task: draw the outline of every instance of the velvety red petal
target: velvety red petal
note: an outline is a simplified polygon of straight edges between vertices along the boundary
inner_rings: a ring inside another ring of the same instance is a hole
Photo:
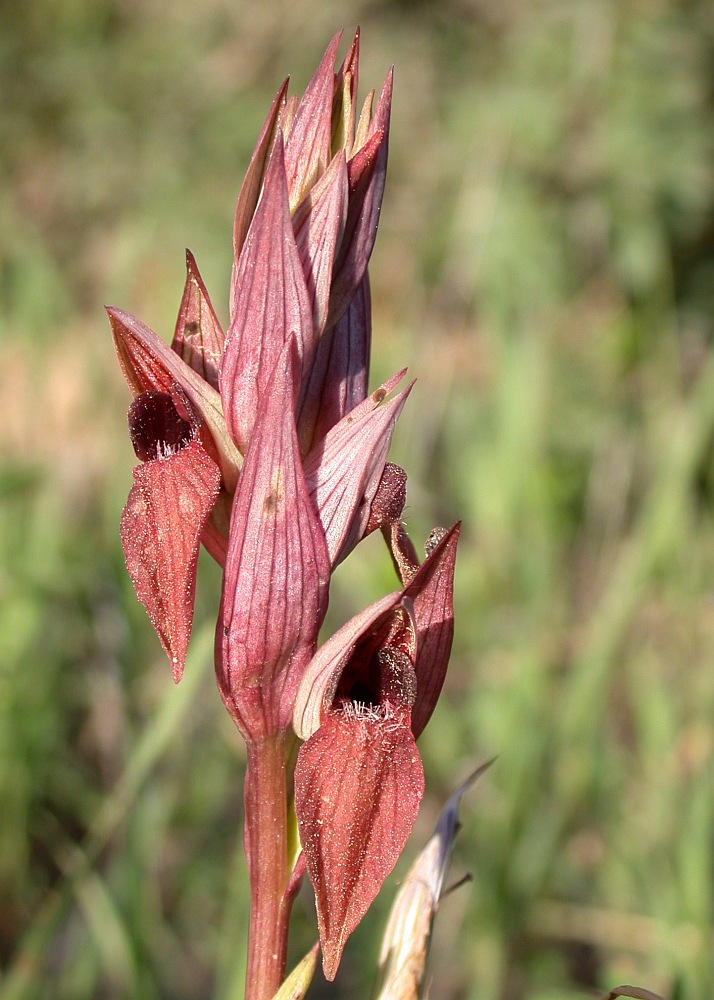
[[[347,939],[363,917],[401,853],[415,821],[424,789],[423,769],[406,714],[383,718],[360,717],[353,711],[328,714],[319,730],[300,748],[295,773],[295,809],[308,872],[315,891],[325,978],[333,980]]]
[[[234,442],[242,454],[246,452],[258,411],[259,401],[264,395],[284,344],[295,337],[299,359],[312,354],[314,344],[312,310],[295,241],[288,206],[283,155],[282,137],[278,133],[268,166],[262,195],[254,216],[236,269],[234,314],[228,332],[220,376],[220,387],[226,423]]]
[[[134,469],[134,483],[122,516],[121,535],[127,567],[138,597],[148,612],[151,622],[170,660],[174,679],[178,681],[182,675],[193,618],[196,570],[201,533],[220,489],[220,470],[197,439],[173,454],[147,462]]]
[[[326,608],[330,565],[324,536],[307,488],[299,454],[294,419],[294,381],[297,358],[290,342],[277,361],[274,375],[265,394],[233,503],[217,641],[216,670],[222,697],[242,731],[253,739],[290,729],[295,692],[305,666],[312,656]]]
[[[195,417],[186,405],[185,398],[175,397],[167,393],[151,391],[142,393],[133,400],[128,413],[128,425],[129,433],[136,456],[143,462],[151,461],[177,452],[189,444],[196,436]]]
[[[192,254],[187,249],[186,254],[187,275],[171,348],[214,389],[218,390],[218,371],[223,351],[225,336],[216,315]]]

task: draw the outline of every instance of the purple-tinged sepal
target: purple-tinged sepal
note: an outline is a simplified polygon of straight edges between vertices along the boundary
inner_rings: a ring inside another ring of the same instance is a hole
[[[381,481],[395,426],[413,383],[387,403],[383,401],[405,374],[403,370],[386,382],[346,416],[317,443],[304,460],[306,480],[325,533],[332,566],[343,560],[366,533],[373,502]],[[397,516],[401,516],[403,504]]]
[[[366,141],[348,161],[349,204],[344,233],[335,264],[328,325],[332,325],[343,315],[366,271],[376,237],[386,176],[392,94],[393,73],[390,69],[367,132]]]
[[[282,136],[278,133],[266,172],[264,187],[242,250],[234,277],[234,311],[228,332],[220,376],[220,387],[226,423],[235,445],[242,454],[246,452],[259,407],[285,343],[294,339],[301,367],[312,355],[314,343],[312,309],[295,240],[289,211],[283,152]]]
[[[288,80],[285,80],[273,101],[255,148],[238,197],[235,214],[233,232],[234,257],[231,286],[231,303],[230,314],[232,319],[235,308],[236,279],[235,272],[245,239],[258,203],[268,162],[278,128],[285,121]]]
[[[454,625],[453,606],[453,590],[456,553],[461,523],[457,523],[449,529],[434,529],[427,540],[425,560],[413,576],[403,592],[406,597],[412,600],[417,627],[417,655],[415,666],[417,681],[417,695],[412,713],[412,728],[416,739],[421,734],[434,710],[444,682],[452,646]]]

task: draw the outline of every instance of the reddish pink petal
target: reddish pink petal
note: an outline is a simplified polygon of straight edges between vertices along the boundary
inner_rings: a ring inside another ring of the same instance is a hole
[[[304,462],[306,479],[325,533],[331,561],[334,565],[345,557],[363,535],[368,521],[372,501],[382,476],[396,422],[411,389],[411,385],[387,404],[377,406],[389,390],[385,384],[335,426],[310,452]]]
[[[341,33],[337,33],[330,43],[298,106],[285,149],[285,164],[291,210],[295,209],[309,188],[326,168],[330,159],[332,109],[335,77],[334,72],[335,59]]]
[[[408,722],[408,710],[380,717],[368,711],[362,716],[354,711],[329,713],[320,729],[300,748],[295,773],[295,808],[309,876],[315,891],[325,977],[334,979],[346,940],[363,917],[399,857],[415,821],[424,788],[423,769]]]
[[[351,410],[366,397],[369,371],[371,331],[371,305],[368,276],[366,272],[354,295],[349,307],[340,320],[323,334],[318,343],[312,363],[301,388],[301,399],[298,409],[298,426],[303,455]]]
[[[216,667],[219,686],[227,707],[245,735],[252,739],[289,729],[297,687],[303,671],[313,652],[326,607],[330,568],[325,540],[305,483],[294,424],[294,374],[297,361],[292,343],[287,343],[277,362],[274,375],[265,393],[233,504],[218,633]]]
[[[375,241],[386,175],[393,76],[391,70],[383,87],[365,144],[348,163],[349,201],[347,219],[341,244],[335,263],[328,324],[331,325],[339,319],[347,308],[365,272]]]
[[[306,670],[296,699],[295,726],[298,735],[309,737],[298,755],[295,777],[295,810],[308,872],[315,890],[326,977],[333,978],[346,940],[367,909],[397,859],[411,830],[423,791],[423,774],[410,725],[410,712],[416,696],[416,629],[411,602],[397,593],[367,610],[329,639]]]
[[[226,486],[230,491],[234,489],[242,463],[242,457],[228,435],[219,393],[149,328],[134,316],[122,310],[110,307],[107,311],[120,364],[126,379],[134,394],[154,390],[174,395],[174,384],[178,385],[208,430],[215,446]]]
[[[216,315],[192,254],[186,250],[187,276],[171,348],[194,370],[215,389],[218,390],[218,370],[223,351],[225,336]]]
[[[264,124],[242,184],[237,203],[234,222],[233,235],[234,252],[233,279],[231,285],[231,305],[230,314],[233,318],[236,286],[235,272],[245,239],[258,202],[267,164],[281,117],[285,110],[288,82],[286,79],[274,99]]]
[[[415,664],[417,680],[417,698],[412,713],[412,727],[415,737],[419,736],[425,727],[435,707],[444,682],[453,640],[453,587],[456,551],[460,527],[459,523],[444,533],[429,552],[425,560],[403,593],[413,601],[417,630],[417,658]]]
[[[198,439],[175,452],[138,466],[134,471],[135,481],[121,519],[121,535],[127,567],[139,599],[148,612],[151,622],[171,663],[174,680],[178,681],[182,675],[192,623],[197,562],[201,533],[220,489],[220,470],[203,448]]]
[[[327,318],[335,250],[344,228],[347,208],[347,171],[343,152],[338,152],[325,172],[298,207],[293,218],[293,227],[299,256],[301,261],[312,306],[315,340],[322,334]]]
[[[220,377],[221,394],[227,426],[238,449],[245,455],[257,415],[259,402],[263,396],[285,343],[295,337],[300,361],[313,352],[313,332],[312,311],[293,232],[288,206],[283,157],[282,137],[278,133],[268,166],[262,195],[251,224],[235,273],[235,308],[227,338]]]

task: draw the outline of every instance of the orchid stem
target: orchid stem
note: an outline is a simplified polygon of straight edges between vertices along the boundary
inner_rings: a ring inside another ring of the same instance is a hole
[[[256,743],[248,743],[248,762],[245,786],[245,844],[251,890],[251,903],[245,1000],[271,1000],[284,979],[287,948],[289,908],[283,905],[289,879],[287,821],[287,764],[291,739],[284,736],[273,736]]]

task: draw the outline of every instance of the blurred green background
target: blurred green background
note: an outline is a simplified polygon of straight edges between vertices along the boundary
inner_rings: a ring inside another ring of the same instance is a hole
[[[236,0],[37,0],[0,5],[0,455],[0,996],[9,998],[235,1000],[242,996],[246,899],[241,843],[243,750],[212,683],[210,659],[219,574],[202,559],[195,639],[186,677],[177,689],[124,570],[117,529],[134,462],[124,426],[129,397],[114,359],[102,302],[127,307],[168,338],[184,281],[183,247],[190,246],[225,323],[234,201],[264,114],[284,74],[301,91],[335,29],[363,26],[362,95],[397,64],[389,176],[374,262],[374,385],[405,363],[419,380],[397,433],[393,455],[411,474],[407,525],[418,540],[434,525],[464,519],[457,580],[455,653],[442,701],[422,741],[429,791],[408,853],[348,948],[337,988],[313,987],[314,997],[365,997],[389,900],[450,790],[489,755],[499,759],[466,800],[452,877],[471,871],[475,881],[444,900],[431,951],[431,996],[443,1000],[576,1000],[629,980],[678,1000],[706,1000],[714,994],[712,906],[714,712],[714,6],[705,0],[481,0],[242,3]],[[369,539],[335,577],[331,614],[333,626],[394,585],[380,539]],[[309,892],[296,904],[295,957],[313,941]]]

